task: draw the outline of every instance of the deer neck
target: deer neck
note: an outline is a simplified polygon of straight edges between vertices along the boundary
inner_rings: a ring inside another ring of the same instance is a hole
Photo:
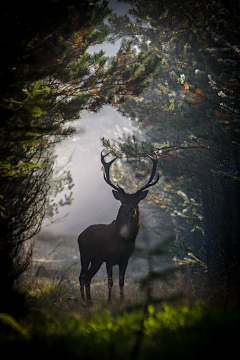
[[[118,232],[121,237],[127,240],[130,240],[135,241],[136,235],[137,237],[138,230],[140,226],[139,213],[139,208],[137,207],[135,214],[128,213],[124,207],[125,206],[121,205],[116,220],[116,227]]]

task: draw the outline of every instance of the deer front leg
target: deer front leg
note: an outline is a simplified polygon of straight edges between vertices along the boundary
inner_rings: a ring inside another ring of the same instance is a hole
[[[106,263],[106,266],[108,278],[108,290],[109,288],[108,297],[108,301],[106,302],[111,303],[111,293],[113,284],[112,273],[112,269],[113,265],[108,263]]]
[[[124,280],[126,269],[128,264],[128,260],[124,261],[123,263],[119,264],[119,279],[120,295],[120,302],[122,303],[124,300]]]

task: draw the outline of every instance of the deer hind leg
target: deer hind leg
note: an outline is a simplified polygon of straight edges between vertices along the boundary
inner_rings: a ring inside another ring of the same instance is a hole
[[[108,287],[109,291],[108,296],[108,303],[111,303],[111,293],[113,284],[112,273],[112,269],[113,265],[108,263],[106,263],[106,266],[108,278]]]
[[[119,279],[120,295],[120,302],[123,302],[124,300],[124,280],[126,269],[128,264],[128,260],[124,261],[123,263],[119,264]]]
[[[93,277],[97,272],[101,266],[102,264],[102,262],[97,261],[97,262],[93,260],[92,262],[91,260],[91,265],[89,269],[87,271],[85,279],[86,295],[87,301],[87,305],[90,306],[92,305],[90,289],[90,284]]]

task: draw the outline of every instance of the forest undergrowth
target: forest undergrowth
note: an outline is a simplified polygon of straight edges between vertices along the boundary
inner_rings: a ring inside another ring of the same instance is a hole
[[[240,324],[240,310],[235,307],[211,305],[196,295],[199,288],[190,281],[186,287],[186,282],[182,283],[185,275],[178,272],[173,279],[167,282],[155,281],[151,296],[140,286],[140,282],[130,278],[126,279],[125,293],[126,299],[124,304],[119,304],[119,293],[117,280],[115,281],[112,304],[107,306],[107,281],[103,269],[95,276],[92,285],[93,308],[86,308],[81,304],[79,291],[78,276],[78,262],[60,264],[56,259],[49,258],[42,261],[35,262],[30,272],[25,273],[19,284],[26,301],[28,310],[24,315],[15,318],[8,314],[0,314],[0,328],[1,332],[0,343],[2,351],[6,351],[9,357],[22,356],[26,359],[53,359],[65,356],[72,359],[146,359],[153,358],[172,359],[178,357],[188,359],[200,359],[207,355],[214,357],[220,355],[230,356],[236,351]],[[182,292],[185,287],[185,298],[181,298],[176,294]]]

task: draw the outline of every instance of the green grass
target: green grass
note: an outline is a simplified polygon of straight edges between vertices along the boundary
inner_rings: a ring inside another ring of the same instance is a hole
[[[145,309],[141,308],[129,311],[125,310],[112,313],[108,311],[96,312],[85,311],[85,313],[72,315],[67,314],[58,316],[43,312],[32,311],[28,316],[18,321],[7,315],[1,315],[0,320],[2,324],[2,335],[0,339],[0,343],[2,354],[5,350],[8,358],[22,356],[26,359],[57,359],[65,357],[73,359],[135,359],[173,359],[177,358],[184,359],[200,359],[210,356],[216,358],[218,355],[232,357],[238,345],[240,312],[227,309],[205,308],[201,306],[195,306],[191,308],[187,306],[177,307],[171,307],[166,304],[160,312],[153,305],[149,304]]]

